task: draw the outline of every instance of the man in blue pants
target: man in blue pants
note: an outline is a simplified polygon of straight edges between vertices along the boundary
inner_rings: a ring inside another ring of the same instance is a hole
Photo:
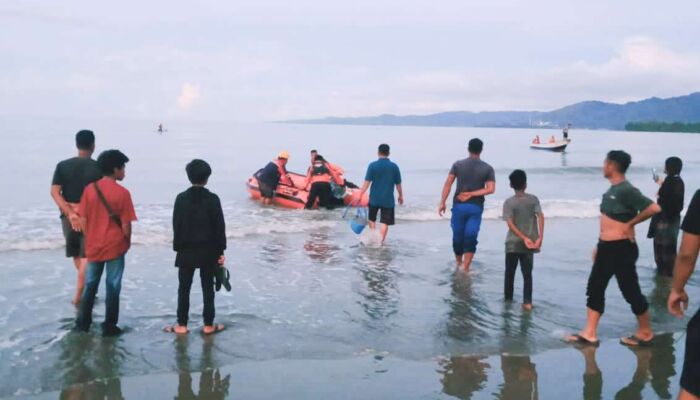
[[[456,178],[457,184],[453,203],[451,225],[453,232],[453,248],[457,263],[465,272],[469,270],[478,242],[478,237],[485,200],[485,196],[495,192],[495,173],[493,168],[479,158],[483,148],[483,143],[478,137],[470,140],[468,145],[469,157],[454,163],[449,173],[443,188],[441,201],[438,210],[440,217],[446,212],[446,202]]]

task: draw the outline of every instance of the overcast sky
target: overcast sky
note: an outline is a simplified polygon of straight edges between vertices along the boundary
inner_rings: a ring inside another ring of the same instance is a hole
[[[582,100],[628,101],[653,96],[667,97],[700,91],[700,5],[697,0],[654,1],[644,0],[431,0],[377,0],[129,1],[34,1],[4,0],[0,4],[0,116],[115,117],[133,119],[171,119],[259,121],[312,117],[426,113],[456,110],[548,110]]]

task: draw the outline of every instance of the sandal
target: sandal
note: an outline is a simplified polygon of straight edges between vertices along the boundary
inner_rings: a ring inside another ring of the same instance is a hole
[[[175,325],[169,325],[165,327],[164,326],[163,331],[166,333],[182,334],[186,334],[190,332],[189,331],[188,329],[184,332],[177,332],[176,329],[179,326]]]
[[[654,337],[648,340],[643,340],[639,338],[635,335],[630,336],[619,339],[621,344],[630,347],[648,347],[652,346]]]
[[[572,344],[586,346],[593,346],[598,347],[600,344],[600,340],[598,340],[592,341],[587,339],[579,334],[573,334],[564,339],[567,343]]]
[[[220,332],[225,330],[225,326],[222,324],[217,324],[215,325],[214,326],[214,330],[210,332],[202,331],[204,335],[212,335]]]

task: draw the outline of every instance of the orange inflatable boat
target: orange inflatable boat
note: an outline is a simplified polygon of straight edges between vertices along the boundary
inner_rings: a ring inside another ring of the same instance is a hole
[[[289,172],[289,175],[293,182],[295,187],[279,184],[276,190],[273,200],[273,204],[286,208],[297,209],[304,208],[308,198],[309,192],[303,189],[306,179],[305,175]],[[261,197],[257,179],[253,176],[247,180],[247,189],[252,199],[259,200]],[[352,204],[356,202],[360,193],[360,189],[346,188],[346,194],[342,201],[346,205]],[[366,192],[357,205],[363,207],[368,207],[368,196]],[[314,207],[316,209],[317,203]]]

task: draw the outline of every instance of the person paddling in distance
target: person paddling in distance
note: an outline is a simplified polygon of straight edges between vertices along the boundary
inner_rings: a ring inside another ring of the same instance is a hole
[[[649,345],[654,337],[650,322],[649,305],[640,288],[636,267],[638,256],[638,249],[635,239],[635,226],[662,211],[658,205],[645,196],[626,179],[625,174],[631,162],[631,156],[622,150],[614,150],[609,152],[605,160],[603,169],[605,178],[610,182],[611,186],[603,196],[600,208],[601,213],[599,242],[593,256],[593,266],[589,276],[587,288],[587,321],[585,327],[578,333],[566,337],[566,342],[587,345],[598,345],[597,329],[605,307],[605,292],[611,278],[615,276],[623,296],[630,306],[638,321],[638,329],[633,335],[621,339],[622,344],[633,347]]]
[[[84,289],[87,260],[85,253],[84,237],[80,221],[79,208],[80,199],[86,186],[102,177],[100,168],[96,161],[91,158],[95,147],[95,137],[93,132],[88,130],[81,130],[76,134],[75,139],[78,155],[57,164],[53,177],[50,192],[53,199],[60,210],[62,227],[65,240],[66,256],[72,259],[77,272],[76,290],[72,301],[73,305],[78,305]]]
[[[453,233],[453,249],[457,263],[465,272],[469,270],[478,244],[478,235],[480,228],[485,200],[485,196],[495,193],[495,174],[494,169],[480,158],[483,148],[483,142],[477,138],[469,140],[468,147],[469,157],[455,162],[452,167],[443,186],[442,195],[438,211],[441,217],[446,211],[446,202],[454,182],[457,181],[452,211],[451,226]]]

